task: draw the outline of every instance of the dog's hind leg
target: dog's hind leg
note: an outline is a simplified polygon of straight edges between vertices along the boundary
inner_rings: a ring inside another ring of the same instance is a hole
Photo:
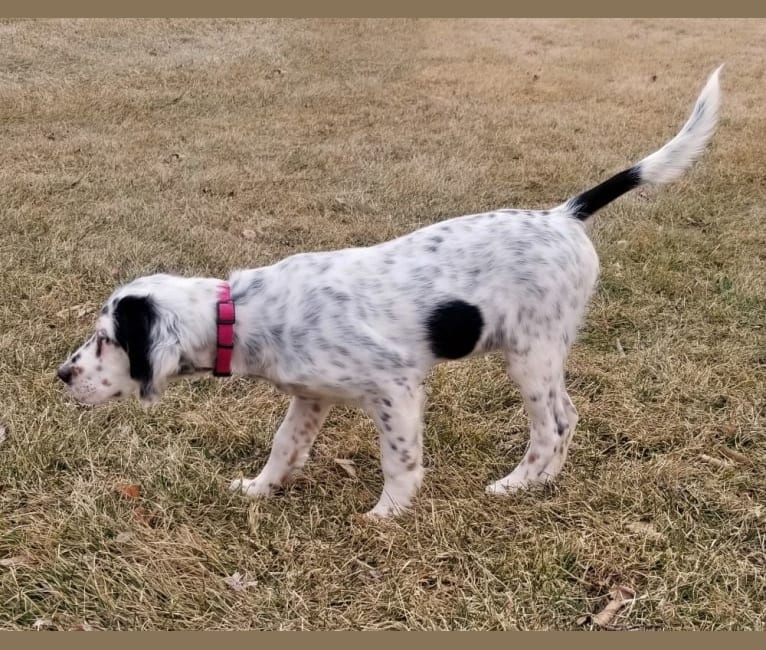
[[[231,482],[230,489],[235,492],[240,492],[249,497],[267,496],[284,483],[291,473],[304,466],[312,446],[332,404],[324,400],[293,397],[285,417],[276,433],[269,458],[262,471],[253,479],[236,479]]]
[[[420,387],[410,389],[406,388],[389,395],[372,398],[365,408],[375,421],[380,434],[380,446],[381,460],[384,482],[382,493],[376,505],[366,516],[385,518],[402,513],[408,508],[421,485],[424,473],[422,462],[424,390]]]
[[[525,454],[518,466],[507,476],[489,485],[486,490],[489,494],[506,494],[554,479],[560,472],[566,459],[569,445],[578,420],[577,412],[565,389],[563,371],[565,356],[552,354],[544,345],[527,350],[525,354],[511,353],[507,354],[508,374],[519,386],[530,421],[530,442]]]

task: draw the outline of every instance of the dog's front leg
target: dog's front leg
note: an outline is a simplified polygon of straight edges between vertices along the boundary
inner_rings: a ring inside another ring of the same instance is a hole
[[[366,409],[375,421],[380,433],[381,464],[384,477],[383,491],[376,506],[366,516],[385,518],[399,514],[408,508],[421,485],[424,472],[422,462],[423,413],[424,397],[423,389],[419,387],[371,399]]]
[[[285,417],[276,433],[269,458],[262,471],[253,479],[236,479],[231,482],[230,489],[235,492],[240,492],[251,498],[271,495],[274,490],[282,485],[291,473],[303,467],[322,424],[332,404],[323,400],[293,397]]]

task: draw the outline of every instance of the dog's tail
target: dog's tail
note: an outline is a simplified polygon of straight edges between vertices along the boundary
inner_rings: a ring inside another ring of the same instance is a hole
[[[561,207],[582,221],[586,220],[597,211],[623,194],[643,184],[662,184],[676,180],[700,156],[715,130],[718,115],[719,101],[719,72],[724,65],[720,65],[712,74],[697,100],[691,115],[678,134],[660,149],[648,156],[632,167],[615,175],[604,182],[564,203]]]

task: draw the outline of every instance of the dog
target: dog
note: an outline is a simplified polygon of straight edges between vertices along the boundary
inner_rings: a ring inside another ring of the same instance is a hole
[[[276,433],[268,460],[257,477],[231,481],[231,490],[253,497],[270,495],[304,464],[331,405],[342,402],[363,408],[378,426],[384,486],[378,502],[366,515],[384,518],[408,511],[423,479],[422,450],[425,377],[435,364],[499,350],[504,355],[509,377],[518,385],[529,419],[529,445],[517,468],[485,489],[489,494],[504,495],[554,479],[562,469],[579,416],[563,381],[565,364],[597,281],[600,261],[583,225],[594,213],[630,190],[645,184],[663,184],[675,180],[700,156],[717,127],[720,67],[711,74],[684,126],[672,140],[630,168],[551,209],[537,211],[504,209],[446,220],[374,246],[292,255],[270,266],[233,272],[228,280],[159,274],[143,277],[117,288],[103,305],[92,336],[57,369],[69,395],[80,403],[94,405],[136,394],[144,404],[157,401],[170,379],[203,374],[249,376],[266,380],[292,397],[285,417]]]

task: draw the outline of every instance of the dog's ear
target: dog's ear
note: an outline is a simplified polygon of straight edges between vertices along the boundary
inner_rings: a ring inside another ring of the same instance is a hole
[[[153,392],[153,370],[151,356],[152,338],[152,332],[156,317],[156,310],[150,298],[146,297],[127,296],[120,299],[114,309],[115,337],[118,344],[127,352],[130,363],[130,376],[140,383],[140,392],[141,398],[148,398]]]

